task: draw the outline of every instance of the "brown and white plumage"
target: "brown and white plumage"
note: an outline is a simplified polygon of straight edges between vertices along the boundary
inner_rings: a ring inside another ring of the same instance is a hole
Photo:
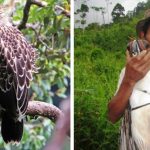
[[[0,88],[3,92],[7,92],[8,91],[12,88],[14,88],[15,92],[16,92],[17,104],[19,116],[24,115],[27,105],[27,93],[29,86],[30,81],[33,79],[32,74],[33,72],[37,72],[37,70],[35,66],[35,62],[37,55],[34,48],[29,44],[18,29],[14,27],[10,26],[8,26],[0,25],[0,56],[1,60],[0,67]]]
[[[32,74],[33,72],[37,72],[37,68],[35,67],[35,63],[37,56],[37,54],[34,48],[27,41],[24,37],[22,33],[15,27],[13,27],[9,21],[9,16],[2,12],[8,7],[9,9],[10,7],[9,5],[5,7],[0,7],[0,104],[2,120],[2,136],[5,142],[17,141],[18,142],[20,141],[22,136],[23,130],[23,119],[27,109],[28,104],[28,100],[27,96],[28,94],[28,90],[30,86],[30,82],[33,79]],[[11,6],[12,5],[14,1],[12,0],[10,2]]]

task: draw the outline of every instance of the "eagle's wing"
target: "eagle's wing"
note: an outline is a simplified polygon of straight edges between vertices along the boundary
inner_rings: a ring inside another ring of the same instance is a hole
[[[37,72],[37,68],[35,66],[35,61],[37,57],[37,54],[35,50],[26,40],[21,33],[17,28],[11,26],[7,27],[3,25],[0,29],[0,56],[1,60],[0,71],[0,87],[2,91],[7,92],[12,86],[14,89],[16,94],[17,106],[17,112],[19,116],[21,116],[25,114],[27,108],[28,102],[27,96],[28,94],[28,89],[30,85],[30,81],[33,79],[32,74],[33,72]],[[4,73],[2,68],[7,69]]]

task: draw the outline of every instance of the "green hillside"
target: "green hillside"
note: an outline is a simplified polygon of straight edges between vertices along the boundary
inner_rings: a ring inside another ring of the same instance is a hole
[[[116,90],[118,79],[119,74],[121,70],[125,64],[125,52],[127,44],[129,41],[129,37],[136,37],[135,26],[138,20],[140,20],[144,15],[144,10],[140,11],[130,19],[125,19],[124,21],[106,26],[100,27],[94,25],[86,28],[84,32],[80,29],[75,29],[75,149],[78,150],[116,150],[118,149],[119,129],[120,121],[114,125],[110,123],[107,119],[107,106],[108,102],[111,98]]]

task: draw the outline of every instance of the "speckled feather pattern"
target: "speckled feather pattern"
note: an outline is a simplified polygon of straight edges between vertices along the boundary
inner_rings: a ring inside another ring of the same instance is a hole
[[[24,115],[26,111],[28,103],[27,95],[30,84],[30,81],[33,79],[32,74],[33,72],[37,72],[37,67],[36,69],[35,63],[37,56],[36,50],[32,46],[32,45],[27,42],[23,35],[17,28],[12,26],[0,25],[0,88],[3,92],[7,92],[12,88],[14,88],[15,93],[16,93],[17,107],[16,113],[18,114],[18,118]]]

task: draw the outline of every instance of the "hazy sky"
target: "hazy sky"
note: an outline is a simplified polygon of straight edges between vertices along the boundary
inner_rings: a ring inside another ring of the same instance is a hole
[[[109,23],[112,20],[111,15],[111,13],[114,7],[117,3],[120,3],[125,9],[125,13],[127,13],[127,11],[133,10],[139,2],[145,2],[148,0],[107,0],[109,1],[108,8],[109,12],[109,16],[108,17],[108,13],[106,13],[104,17],[105,17],[105,22],[107,23],[109,18]],[[96,22],[100,23],[101,25],[103,22],[103,21],[101,13],[97,13],[92,9],[91,8],[87,16],[87,23]],[[89,0],[87,3],[87,4],[89,7],[89,8],[93,6],[100,7],[105,7],[107,12],[107,8],[106,0]],[[77,3],[75,0],[75,10],[80,7],[80,5],[79,1],[83,1],[81,0],[77,0]],[[77,18],[79,17],[75,16],[75,20],[77,20]]]

